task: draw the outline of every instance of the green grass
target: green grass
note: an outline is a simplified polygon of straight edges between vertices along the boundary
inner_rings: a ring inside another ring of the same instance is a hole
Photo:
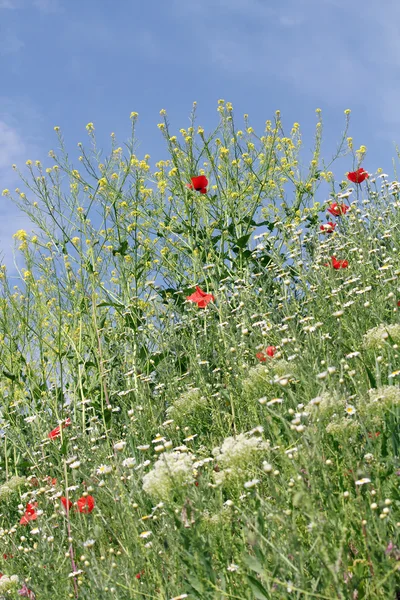
[[[170,156],[151,169],[149,159],[135,156],[137,115],[132,114],[132,136],[123,151],[112,136],[111,156],[101,160],[93,124],[88,124],[89,150],[80,145],[79,171],[71,163],[58,128],[59,154],[50,152],[54,166],[47,169],[28,161],[28,175],[20,174],[27,191],[2,192],[29,215],[36,228],[32,236],[21,230],[14,235],[25,264],[18,286],[12,287],[5,267],[1,267],[0,354],[1,429],[0,502],[1,573],[18,581],[0,578],[0,596],[18,598],[32,590],[38,600],[133,598],[221,600],[226,599],[395,599],[399,597],[400,454],[400,332],[399,311],[400,185],[378,171],[360,184],[334,180],[330,165],[346,157],[347,171],[356,171],[367,151],[363,147],[354,153],[351,137],[346,140],[350,114],[336,154],[328,164],[321,157],[321,114],[317,112],[315,147],[309,167],[299,169],[301,138],[297,123],[286,136],[278,112],[259,138],[246,120],[243,133],[235,127],[230,104],[219,104],[220,125],[210,136],[195,127],[194,111],[191,128],[173,136],[164,113],[160,126]],[[213,297],[204,308],[187,299],[198,286]],[[207,194],[188,189],[192,177],[204,174],[208,179]],[[341,216],[323,215],[332,202],[346,203],[351,209]],[[321,223],[337,222],[335,233],[321,233]],[[333,269],[331,257],[346,263]]]

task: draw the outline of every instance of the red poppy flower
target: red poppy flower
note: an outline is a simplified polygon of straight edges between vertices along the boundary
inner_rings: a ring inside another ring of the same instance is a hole
[[[203,175],[199,175],[201,176],[193,177],[191,178],[192,184],[188,184],[187,186],[189,189],[193,189],[200,192],[202,194],[206,194],[207,192],[208,181],[206,177]]]
[[[212,294],[208,294],[205,292],[201,290],[199,286],[196,286],[196,292],[195,292],[191,295],[185,298],[189,301],[191,301],[197,303],[198,307],[203,308],[205,308],[210,301],[214,301],[215,299],[213,295]]]
[[[64,507],[67,512],[71,509],[73,505],[72,501],[68,499],[68,501],[66,497],[61,497],[60,500]]]
[[[24,515],[21,517],[20,522],[21,525],[27,525],[28,523],[29,522],[37,519],[37,514],[35,508],[37,508],[37,502],[33,503],[27,503]]]
[[[138,579],[139,580],[144,574],[145,573],[144,570],[140,572],[135,575],[136,579]]]
[[[58,438],[61,432],[61,428],[63,429],[68,426],[71,425],[71,419],[69,418],[67,418],[65,422],[61,425],[58,426],[49,433],[48,436],[51,439],[53,439]]]
[[[337,270],[339,269],[346,268],[347,268],[349,263],[348,262],[347,260],[337,260],[333,255],[331,258],[332,262],[332,267]],[[325,266],[331,266],[329,263],[325,263]]]
[[[322,232],[323,233],[333,233],[335,228],[336,228],[337,223],[328,222],[328,223],[320,225],[320,229]]]
[[[397,307],[398,305],[400,308],[400,299],[397,303]]]
[[[359,184],[369,177],[369,174],[363,168],[359,168],[357,171],[348,173],[347,177],[351,182]]]
[[[378,437],[380,434],[380,432],[377,432],[373,433],[369,432],[368,435],[369,438]]]
[[[344,204],[338,204],[337,202],[333,202],[328,209],[328,212],[334,216],[340,216],[346,214],[350,207]]]
[[[274,355],[276,351],[276,348],[273,346],[268,346],[265,350],[256,354],[256,357],[262,362],[266,362],[267,358],[266,359],[266,355],[272,358]]]
[[[95,501],[93,496],[89,495],[87,496],[83,496],[76,502],[77,506],[77,510],[81,513],[83,513],[87,514],[92,512],[94,508],[95,504]]]

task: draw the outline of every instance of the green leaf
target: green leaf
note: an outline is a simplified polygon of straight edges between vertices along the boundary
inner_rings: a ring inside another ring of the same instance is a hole
[[[254,577],[249,575],[247,575],[248,580],[253,593],[255,598],[258,600],[271,600],[271,596],[258,580]]]
[[[11,373],[4,369],[2,371],[3,375],[12,381],[15,381],[17,378],[17,376]]]
[[[250,238],[252,234],[250,233],[245,235],[244,235],[237,239],[235,243],[235,246],[242,249],[246,247],[249,239]]]
[[[377,388],[376,380],[372,372],[366,364],[364,363],[365,368],[370,382],[372,388]]]
[[[248,555],[243,558],[243,560],[247,567],[251,570],[258,574],[262,575],[264,572],[264,568],[260,561],[254,556]]]
[[[116,249],[112,250],[112,253],[114,257],[118,252],[121,256],[125,256],[128,252],[127,253],[128,247],[128,242],[129,241],[125,240],[121,242],[120,246]]]

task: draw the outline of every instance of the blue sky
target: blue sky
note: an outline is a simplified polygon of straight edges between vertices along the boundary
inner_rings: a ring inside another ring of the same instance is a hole
[[[321,107],[324,121],[324,155],[328,160],[334,152],[344,126],[344,109],[352,108],[351,134],[356,148],[363,144],[369,149],[363,166],[373,172],[380,166],[391,176],[395,142],[400,143],[400,38],[399,33],[400,5],[399,1],[282,0],[278,3],[266,0],[174,0],[146,2],[141,0],[0,0],[0,188],[15,189],[19,180],[11,168],[12,162],[23,168],[26,159],[41,160],[46,167],[52,163],[47,151],[58,148],[53,126],[61,127],[71,157],[77,162],[79,141],[86,142],[85,124],[94,121],[99,146],[109,149],[109,134],[114,131],[121,145],[129,136],[131,111],[139,112],[138,136],[141,142],[138,155],[151,154],[153,161],[165,158],[164,142],[157,126],[160,108],[167,109],[172,131],[187,126],[193,100],[198,101],[198,123],[210,130],[218,123],[217,100],[222,98],[233,103],[236,119],[241,123],[243,113],[248,113],[255,130],[261,132],[266,119],[272,119],[276,109],[280,109],[286,130],[296,121],[301,125],[306,151],[312,147],[316,119],[314,110]],[[12,233],[21,228],[30,229],[28,218],[0,195],[0,256],[12,271]],[[339,179],[351,167],[344,164],[333,170]]]

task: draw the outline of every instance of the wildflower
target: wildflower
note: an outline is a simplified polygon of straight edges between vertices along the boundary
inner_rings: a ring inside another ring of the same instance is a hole
[[[79,467],[81,463],[80,461],[75,461],[71,463],[69,464],[71,465],[69,465],[71,469],[75,469],[79,468]]]
[[[348,262],[347,260],[337,260],[336,257],[332,256],[331,258],[332,262],[332,267],[336,270],[347,268],[349,263]],[[325,266],[330,266],[330,264],[329,263],[325,263]]]
[[[350,207],[344,204],[338,204],[337,202],[333,202],[328,209],[328,212],[334,216],[340,216],[346,214]]]
[[[198,307],[201,308],[205,308],[209,302],[216,300],[212,294],[208,294],[205,292],[201,290],[199,286],[196,286],[196,292],[195,292],[191,295],[186,297],[187,300],[190,301],[197,303]]]
[[[114,450],[118,451],[122,451],[126,445],[126,442],[124,441],[120,441],[113,445]]]
[[[328,223],[320,225],[320,229],[322,232],[323,233],[333,233],[337,225],[336,223],[328,222]]]
[[[248,434],[243,433],[233,437],[226,438],[220,447],[214,448],[212,453],[215,457],[218,464],[219,470],[214,473],[215,480],[217,484],[221,484],[227,479],[234,477],[246,478],[248,469],[256,466],[257,456],[261,452],[265,451],[269,449],[269,443],[262,440],[262,437],[249,437]]]
[[[260,361],[261,362],[266,362],[267,358],[266,357],[267,354],[267,356],[272,358],[274,355],[276,351],[276,348],[273,346],[268,346],[266,349],[261,352],[257,353],[256,356]]]
[[[371,480],[368,478],[363,478],[361,479],[356,481],[355,483],[357,486],[361,486],[368,483],[371,483]]]
[[[152,532],[150,531],[145,531],[141,533],[140,533],[139,537],[143,538],[141,539],[146,539],[152,535]]]
[[[48,436],[51,439],[53,439],[58,438],[61,432],[61,428],[63,429],[68,426],[71,425],[71,419],[69,418],[67,418],[65,422],[62,424],[58,426],[49,433]]]
[[[143,477],[143,488],[149,495],[160,498],[162,500],[168,500],[172,494],[174,489],[178,489],[194,482],[193,467],[193,455],[190,453],[183,453],[176,451],[163,454],[156,462],[153,469]]]
[[[207,192],[208,181],[206,177],[203,175],[199,175],[201,176],[193,177],[191,178],[192,184],[188,184],[187,186],[189,189],[193,189],[200,192],[202,194],[206,194]]]
[[[71,509],[73,505],[72,501],[63,496],[60,499],[60,500],[64,507],[67,512]]]
[[[94,508],[95,504],[95,500],[93,496],[89,495],[85,496],[83,496],[76,502],[77,506],[77,510],[81,513],[83,513],[87,514],[92,512]]]
[[[369,178],[369,174],[363,168],[359,168],[357,171],[353,172],[348,172],[347,177],[351,182],[359,184],[363,182],[365,179]]]
[[[37,508],[37,504],[36,502],[34,503],[27,503],[24,515],[21,517],[20,522],[21,525],[26,525],[31,521],[36,520],[38,515],[35,509]]]
[[[352,405],[348,405],[345,409],[345,412],[349,415],[354,415],[356,413],[356,409]]]
[[[239,566],[233,563],[231,563],[227,568],[228,571],[233,572],[237,571],[239,568]]]
[[[368,330],[364,336],[364,346],[369,349],[377,349],[381,346],[390,338],[396,343],[400,342],[400,324],[380,324],[380,325],[369,330]]]
[[[244,487],[247,489],[254,487],[259,483],[260,483],[260,480],[258,479],[253,479],[244,483]]]
[[[132,468],[136,463],[136,462],[135,458],[131,457],[127,457],[122,463],[123,466],[128,468]]]
[[[185,421],[187,424],[187,420],[191,418],[202,417],[209,407],[209,403],[206,397],[202,395],[200,388],[190,388],[177,399],[166,409],[167,416],[172,417],[174,421]]]
[[[96,473],[99,474],[108,474],[112,472],[112,466],[106,465],[101,465],[97,468]]]
[[[28,598],[30,600],[36,600],[36,597],[33,591],[28,588],[25,583],[24,583],[21,589],[18,590],[18,593],[20,596]]]
[[[19,579],[17,575],[12,575],[10,576],[4,575],[0,578],[0,591],[3,597],[3,594],[7,594],[8,596],[8,592],[12,591],[19,583]]]
[[[400,387],[393,385],[386,385],[378,388],[369,390],[369,407],[376,407],[380,406],[389,408],[391,407],[400,406]],[[379,431],[375,436],[379,435]]]

